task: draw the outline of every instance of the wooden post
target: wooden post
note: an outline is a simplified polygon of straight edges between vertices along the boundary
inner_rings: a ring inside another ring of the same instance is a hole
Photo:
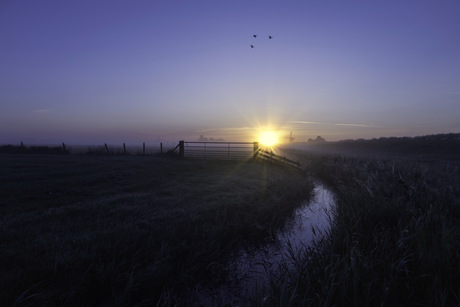
[[[254,142],[253,145],[253,158],[256,159],[258,155],[259,151],[259,144],[258,142]]]
[[[62,144],[63,153],[67,152],[66,151],[66,147],[64,141]]]
[[[124,142],[123,145],[124,153],[126,156],[126,146]]]
[[[110,153],[107,143],[105,143],[105,147],[108,155],[110,155]]]
[[[143,142],[143,154],[145,157],[145,142]]]
[[[21,147],[24,148],[24,145],[22,140],[21,143]]]
[[[184,156],[184,141],[182,140],[180,141],[179,142],[179,156],[183,158]]]
[[[162,142],[160,144],[160,153],[163,153],[163,149]]]

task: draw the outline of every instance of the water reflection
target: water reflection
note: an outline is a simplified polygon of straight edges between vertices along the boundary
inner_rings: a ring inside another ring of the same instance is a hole
[[[317,184],[314,191],[314,196],[312,200],[307,202],[297,209],[292,220],[290,220],[283,231],[277,234],[275,242],[262,248],[242,251],[241,254],[232,265],[234,269],[235,274],[240,277],[241,289],[262,288],[267,282],[270,271],[276,270],[280,263],[288,258],[288,253],[299,253],[314,239],[315,235],[320,235],[325,229],[329,227],[331,215],[329,213],[333,206],[334,201],[332,192],[322,185]],[[251,293],[243,293],[247,295]]]
[[[331,215],[330,212],[334,205],[334,198],[332,192],[320,184],[316,184],[312,200],[306,202],[296,210],[294,216],[286,225],[283,231],[275,235],[275,240],[262,247],[243,250],[236,256],[234,261],[229,265],[228,271],[232,272],[235,281],[235,285],[227,285],[218,289],[214,289],[215,293],[207,293],[212,297],[202,297],[204,305],[209,305],[204,302],[209,302],[209,298],[213,303],[224,304],[241,303],[242,300],[249,298],[255,289],[260,289],[266,286],[269,277],[269,273],[277,269],[281,262],[285,263],[289,257],[287,253],[300,253],[316,237],[329,227]],[[216,303],[216,296],[218,300]]]

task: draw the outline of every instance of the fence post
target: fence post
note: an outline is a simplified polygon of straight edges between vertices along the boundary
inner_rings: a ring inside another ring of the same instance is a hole
[[[179,156],[183,158],[184,156],[184,141],[182,140],[180,141],[179,142]]]
[[[110,153],[107,143],[105,143],[105,147],[108,155],[110,155]]]
[[[143,154],[145,157],[145,142],[143,142]]]
[[[64,142],[62,143],[63,153],[67,152],[66,151],[66,147]]]
[[[124,153],[126,156],[126,146],[124,142],[123,145]]]
[[[259,144],[258,142],[254,142],[253,145],[253,158],[256,159],[258,155],[259,151]]]
[[[162,142],[160,142],[160,153],[163,153],[163,149]]]

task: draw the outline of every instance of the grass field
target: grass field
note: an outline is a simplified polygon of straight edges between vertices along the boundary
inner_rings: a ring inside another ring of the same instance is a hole
[[[0,154],[0,292],[1,306],[72,305],[169,305],[193,302],[194,288],[199,284],[215,284],[225,282],[226,272],[222,269],[230,254],[246,244],[257,244],[282,225],[301,200],[308,198],[313,186],[304,174],[289,168],[252,161],[209,161],[181,160],[167,156],[104,156],[45,154],[20,154]]]
[[[252,289],[253,296],[241,305],[267,306],[460,306],[460,156],[457,135],[450,135],[445,145],[442,136],[410,140],[390,139],[364,141],[327,144],[302,150],[286,150],[283,154],[301,162],[304,172],[272,164],[256,162],[181,160],[165,156],[123,156],[40,154],[2,154],[0,168],[0,268],[2,272],[0,283],[2,305],[34,306],[39,305],[191,305],[198,287],[228,282],[225,264],[231,254],[244,246],[259,244],[282,225],[301,200],[308,199],[313,187],[311,178],[318,179],[336,193],[336,205],[330,230],[298,254],[287,251],[285,261],[279,264],[276,271],[269,272],[269,284],[265,288]],[[398,145],[386,150],[388,144]]]

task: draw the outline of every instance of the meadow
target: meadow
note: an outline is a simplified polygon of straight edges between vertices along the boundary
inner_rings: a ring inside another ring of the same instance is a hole
[[[251,298],[238,304],[253,306],[460,306],[460,167],[459,136],[441,136],[422,139],[389,139],[320,144],[294,149],[285,148],[283,154],[301,162],[303,170],[257,161],[212,161],[177,159],[168,155],[148,156],[124,156],[41,154],[2,154],[0,167],[1,215],[0,266],[3,273],[0,282],[2,304],[23,306],[44,305],[192,305],[201,288],[229,282],[225,264],[234,252],[244,247],[262,244],[280,229],[301,201],[310,198],[314,180],[319,180],[336,194],[336,207],[331,216],[331,228],[319,235],[315,241],[298,252],[286,251],[285,259],[269,275],[269,285],[253,289]]]
[[[248,244],[258,244],[282,226],[285,220],[301,201],[309,197],[313,184],[302,172],[286,167],[255,161],[209,161],[180,159],[167,155],[136,156],[124,155],[73,155],[42,148],[31,152],[0,154],[0,293],[1,306],[70,305],[98,306],[103,305],[183,305],[193,303],[196,287],[206,287],[226,281],[225,263],[234,252]]]

